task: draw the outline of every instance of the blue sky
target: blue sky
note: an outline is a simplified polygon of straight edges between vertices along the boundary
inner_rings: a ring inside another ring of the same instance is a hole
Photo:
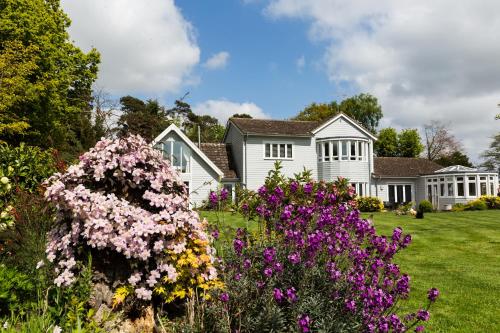
[[[385,114],[379,127],[414,128],[421,130],[424,124],[435,120],[445,123],[462,144],[465,152],[476,161],[500,127],[500,121],[494,121],[500,96],[500,1],[494,0],[461,0],[422,1],[404,0],[367,1],[363,0],[146,0],[61,0],[63,8],[73,21],[69,31],[72,39],[85,51],[95,46],[101,54],[100,74],[95,86],[106,91],[116,98],[128,94],[144,98],[158,98],[164,105],[172,105],[175,99],[190,91],[188,100],[195,112],[215,116],[223,123],[231,114],[245,112],[257,117],[290,118],[311,102],[328,102],[363,92],[371,93],[378,98]]]

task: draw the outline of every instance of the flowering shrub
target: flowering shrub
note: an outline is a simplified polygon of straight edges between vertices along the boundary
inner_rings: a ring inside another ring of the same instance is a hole
[[[207,330],[239,332],[284,331],[313,332],[403,332],[413,329],[420,331],[424,328],[419,325],[429,319],[429,305],[436,300],[439,293],[436,289],[430,289],[427,306],[405,316],[396,315],[398,301],[408,298],[410,290],[410,277],[402,272],[393,259],[395,254],[409,245],[411,241],[410,235],[404,235],[401,228],[396,228],[390,237],[378,236],[371,222],[361,218],[355,204],[352,190],[345,179],[332,183],[314,182],[305,175],[300,175],[294,180],[286,180],[280,175],[278,166],[268,177],[264,186],[259,189],[254,203],[244,202],[240,205],[247,216],[258,215],[262,222],[257,235],[251,235],[246,230],[238,229],[231,248],[226,250],[223,270],[226,289],[212,305],[207,313]],[[255,213],[247,209],[256,206]]]
[[[483,195],[478,199],[486,203],[488,209],[500,209],[500,198],[499,196],[489,195]]]
[[[2,171],[0,169],[0,232],[12,226],[14,222],[14,219],[12,215],[12,207],[9,203],[9,199],[12,187],[9,179],[3,175]]]
[[[92,253],[97,267],[99,261],[108,266],[116,266],[118,276],[125,275],[124,281],[114,281],[113,286],[121,285],[115,296],[115,306],[122,303],[129,294],[135,295],[135,299],[150,301],[154,293],[167,302],[191,296],[196,289],[207,290],[218,285],[217,273],[213,265],[212,249],[205,231],[207,221],[200,221],[198,214],[189,209],[187,194],[181,179],[168,161],[137,135],[117,140],[102,140],[88,152],[82,155],[78,164],[70,166],[64,174],[57,173],[48,180],[48,186],[45,197],[57,207],[58,214],[55,226],[48,234],[47,259],[55,264],[57,276],[54,282],[59,286],[72,285],[78,272],[78,262],[86,259],[88,254]]]
[[[433,210],[433,206],[431,202],[427,200],[421,200],[418,206],[418,210],[424,212],[432,212]]]
[[[377,197],[357,197],[356,200],[358,207],[358,209],[362,212],[379,212],[383,210],[384,206],[381,200]]]

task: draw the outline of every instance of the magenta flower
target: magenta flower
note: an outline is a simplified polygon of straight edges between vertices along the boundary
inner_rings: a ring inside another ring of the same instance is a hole
[[[220,300],[223,302],[225,302],[225,303],[229,301],[229,295],[226,293],[222,293],[220,296]]]
[[[428,321],[430,317],[430,313],[428,311],[424,310],[419,310],[417,313],[417,319],[421,320],[422,321]]]
[[[209,202],[210,202],[212,206],[216,206],[218,203],[219,198],[218,197],[217,193],[213,191],[211,191],[209,195]]]
[[[310,332],[310,325],[311,321],[309,316],[305,314],[304,314],[299,317],[298,322],[299,328],[301,332],[305,333]]]
[[[296,264],[300,263],[301,260],[300,255],[298,252],[294,252],[288,255],[288,259],[292,264]]]
[[[288,288],[286,292],[287,298],[291,303],[295,303],[298,299],[296,293],[296,291],[294,287],[290,287],[292,288]]]
[[[228,191],[226,188],[222,188],[220,192],[220,201],[225,201],[228,197],[229,192]]]
[[[420,325],[415,328],[415,332],[418,333],[423,332],[425,329],[425,327],[421,325]]]
[[[275,248],[271,247],[266,247],[268,248],[264,249],[263,254],[264,261],[268,264],[272,263],[275,257],[276,253],[276,252]]]
[[[428,292],[428,298],[431,302],[435,302],[439,295],[440,294],[438,289],[434,288],[431,288]]]
[[[212,237],[217,240],[218,239],[220,234],[219,233],[218,229],[215,229],[212,233]]]
[[[277,301],[275,302],[281,303],[284,298],[284,295],[280,288],[274,288],[274,293],[273,291],[274,299]]]
[[[263,272],[266,277],[270,278],[272,276],[273,272],[272,268],[268,267],[266,268],[265,268]]]

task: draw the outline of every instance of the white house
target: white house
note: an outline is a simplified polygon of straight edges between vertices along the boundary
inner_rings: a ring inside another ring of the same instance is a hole
[[[418,202],[427,198],[440,210],[449,204],[467,201],[484,194],[494,194],[498,184],[498,174],[460,167],[452,170],[444,169],[436,163],[420,158],[402,158],[374,157],[373,146],[376,137],[353,119],[344,114],[340,114],[324,122],[252,119],[244,118],[232,118],[228,120],[223,143],[202,143],[199,147],[188,139],[175,125],[171,125],[153,141],[154,147],[163,151],[164,156],[172,161],[173,165],[178,168],[189,189],[192,204],[196,206],[206,200],[210,191],[216,189],[221,184],[233,193],[236,183],[253,191],[261,186],[270,169],[274,168],[274,162],[279,159],[282,163],[282,172],[287,176],[291,177],[305,168],[312,171],[313,178],[318,180],[333,181],[340,176],[348,178],[360,196],[377,196],[388,205],[405,202]],[[472,186],[472,177],[475,177],[476,183]]]

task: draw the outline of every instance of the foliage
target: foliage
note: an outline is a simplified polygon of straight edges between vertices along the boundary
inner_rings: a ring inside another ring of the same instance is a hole
[[[476,200],[471,201],[464,205],[463,209],[467,211],[472,210],[484,210],[488,209],[488,206],[486,202],[480,199],[476,199]]]
[[[185,96],[182,98],[175,101],[175,106],[167,111],[169,116],[174,119],[174,122],[183,130],[190,140],[194,142],[198,142],[198,133],[200,138],[201,142],[221,142],[225,131],[225,127],[221,125],[217,119],[209,115],[198,115],[193,112],[190,105],[184,101]]]
[[[0,173],[11,179],[15,187],[30,192],[35,192],[44,180],[57,171],[62,171],[65,167],[64,163],[60,160],[57,151],[53,150],[43,150],[38,147],[29,146],[22,143],[17,147],[6,145],[0,145]]]
[[[378,157],[393,157],[398,156],[398,142],[397,131],[393,128],[384,128],[379,131],[377,140],[375,143],[375,151]]]
[[[119,119],[117,131],[119,136],[124,136],[130,134],[143,136],[147,141],[151,141],[165,129],[169,126],[171,122],[167,117],[167,112],[164,107],[160,106],[157,100],[148,100],[145,102],[137,98],[130,96],[123,96],[120,100],[122,114]]]
[[[58,0],[4,0],[0,4],[0,66],[6,75],[2,80],[0,98],[5,109],[0,112],[0,140],[16,145],[22,141],[45,148],[54,147],[71,157],[95,143],[90,115],[91,87],[97,76],[97,68],[99,61],[99,55],[95,49],[85,54],[71,42],[67,29],[70,25],[70,19],[62,10]]]
[[[436,299],[438,292],[433,288],[429,293],[429,301],[427,307],[405,317],[396,314],[396,304],[409,296],[409,277],[401,272],[398,266],[392,262],[392,257],[411,242],[410,235],[403,236],[401,228],[396,228],[391,237],[377,236],[371,222],[360,218],[358,210],[354,209],[354,192],[346,179],[340,179],[334,183],[317,183],[305,177],[292,180],[285,179],[280,173],[279,165],[269,175],[256,197],[257,205],[255,212],[248,211],[249,203],[243,202],[240,207],[246,216],[260,216],[259,231],[255,236],[240,228],[237,232],[231,248],[225,249],[223,269],[226,288],[213,303],[209,304],[206,312],[205,331],[273,332],[310,331],[335,332],[390,331],[403,332],[429,319],[428,306]]]
[[[375,151],[378,157],[418,157],[423,150],[423,146],[419,135],[417,129],[404,129],[399,133],[393,128],[387,128],[381,129],[378,135],[378,139],[375,143]]]
[[[234,114],[229,118],[246,118],[251,119],[254,118],[250,115],[245,113],[240,114],[236,113],[238,114]]]
[[[398,135],[398,155],[401,157],[418,157],[422,152],[424,148],[421,142],[421,139],[418,133],[417,129],[403,129]]]
[[[420,201],[418,208],[419,211],[428,212],[432,212],[433,210],[433,206],[431,202],[427,200],[424,200]]]
[[[361,123],[364,127],[373,133],[375,132],[379,122],[383,115],[381,106],[378,103],[377,98],[369,94],[363,93],[345,99],[339,104],[335,101],[327,104],[323,103],[313,103],[308,106],[292,119],[294,120],[313,121],[323,122],[341,112],[342,112]]]
[[[481,165],[488,170],[500,173],[500,132],[494,136],[492,141],[488,149],[483,152],[481,156],[484,161]]]
[[[0,263],[0,317],[8,315],[12,313],[24,313],[32,305],[31,302],[34,302],[33,295],[35,291],[35,286],[32,281],[32,277],[19,271],[14,268],[10,268]]]
[[[489,210],[490,209],[500,209],[500,198],[499,196],[489,195],[491,196],[485,195],[483,195],[478,199],[485,202]]]
[[[209,290],[219,284],[208,236],[205,231],[207,221],[200,221],[198,214],[190,210],[186,190],[181,178],[171,164],[137,135],[115,140],[102,140],[92,149],[80,157],[80,163],[69,167],[66,173],[53,175],[48,181],[49,186],[45,194],[48,201],[54,203],[58,209],[58,216],[53,229],[49,232],[47,249],[48,259],[56,265],[57,277],[54,282],[59,286],[71,286],[79,270],[77,265],[92,252],[95,267],[105,274],[107,269],[113,277],[114,288],[129,284],[134,290],[131,299],[141,304],[149,302],[155,293],[166,303],[191,296],[195,290]]]
[[[381,200],[377,197],[357,197],[356,200],[357,204],[357,208],[362,212],[379,212],[383,210],[384,206]]]
[[[460,144],[454,136],[446,126],[442,123],[438,121],[432,121],[424,126],[425,150],[425,154],[428,159],[433,161],[442,157],[450,156],[454,152],[462,150]]]
[[[451,155],[442,156],[436,159],[435,162],[443,166],[444,167],[456,165],[460,165],[468,167],[473,167],[473,165],[470,161],[468,156],[465,154],[459,151],[455,151],[450,154]]]
[[[55,216],[52,206],[47,204],[42,195],[36,193],[32,193],[21,191],[17,191],[12,201],[12,214],[15,223],[9,228],[0,233],[0,257],[2,261],[10,266],[16,266],[21,271],[27,274],[33,275],[36,271],[36,267],[39,262],[45,258],[46,234],[52,227]]]
[[[414,203],[412,202],[407,202],[405,203],[399,204],[395,211],[395,214],[399,216],[404,215],[416,215],[416,211],[413,208]]]
[[[452,211],[457,212],[464,211],[465,204],[461,203],[457,203],[452,206]]]

